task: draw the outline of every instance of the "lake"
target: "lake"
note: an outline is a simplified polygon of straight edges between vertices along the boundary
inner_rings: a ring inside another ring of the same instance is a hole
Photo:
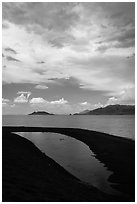
[[[106,193],[111,194],[118,194],[118,191],[114,190],[111,186],[111,184],[114,184],[108,181],[109,176],[113,173],[107,169],[107,167],[97,159],[96,159],[95,155],[86,144],[76,139],[62,134],[45,132],[47,133],[37,132],[15,132],[15,134],[17,134],[28,139],[34,143],[38,148],[48,156],[54,160],[69,172],[81,181],[97,188]]]
[[[71,128],[77,128],[93,130],[107,133],[112,134],[117,136],[126,137],[134,140],[135,136],[135,116],[133,115],[81,115],[71,115],[73,116],[65,115],[47,115],[43,116],[29,115],[3,115],[2,120],[2,125],[5,126],[29,126],[36,127],[34,126],[43,127],[61,127],[66,128],[64,127]]]
[[[65,135],[54,133],[28,132],[16,133],[30,140],[43,152],[54,160],[69,172],[79,179],[83,182],[87,183],[96,187],[102,191],[107,193],[114,194],[118,192],[112,188],[113,183],[109,183],[108,179],[114,172],[109,171],[105,165],[98,160],[92,151],[87,145],[80,141]],[[79,116],[77,115],[72,116],[62,115],[47,115],[43,116],[19,115],[18,116],[4,115],[2,120],[3,126],[11,126],[48,127],[77,128],[93,130],[107,133],[112,134],[116,136],[126,137],[134,140],[135,136],[135,116],[131,115],[122,116],[118,115],[113,116],[103,115],[88,116],[84,115]]]

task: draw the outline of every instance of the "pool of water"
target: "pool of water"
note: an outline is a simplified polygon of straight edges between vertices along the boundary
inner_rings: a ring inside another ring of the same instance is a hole
[[[109,176],[113,173],[108,170],[106,166],[97,159],[96,159],[95,155],[86,144],[80,141],[65,135],[55,133],[27,132],[19,132],[15,134],[17,134],[30,140],[43,152],[48,156],[54,160],[69,172],[76,177],[81,180],[81,181],[96,187],[102,191],[106,193],[115,194],[118,192],[112,188],[111,184],[108,180]]]

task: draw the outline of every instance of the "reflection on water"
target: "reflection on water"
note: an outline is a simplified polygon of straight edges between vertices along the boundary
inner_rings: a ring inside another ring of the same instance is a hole
[[[110,183],[108,181],[109,176],[113,173],[109,172],[106,167],[96,159],[94,153],[90,150],[88,146],[82,142],[73,138],[61,134],[53,133],[29,132],[19,132],[17,134],[26,138],[30,140],[43,152],[48,156],[50,157],[72,174],[76,177],[80,179],[82,181],[92,185],[98,188],[102,191],[108,193],[116,193],[116,191],[110,187]]]

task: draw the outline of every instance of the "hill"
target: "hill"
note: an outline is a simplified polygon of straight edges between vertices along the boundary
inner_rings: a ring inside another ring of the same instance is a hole
[[[96,109],[92,110],[88,110],[78,113],[74,114],[77,115],[134,115],[135,113],[135,106],[133,105],[111,105],[107,106],[102,108],[103,107]]]
[[[34,111],[34,112],[27,115],[31,115],[55,115],[44,111],[40,111],[36,112]]]

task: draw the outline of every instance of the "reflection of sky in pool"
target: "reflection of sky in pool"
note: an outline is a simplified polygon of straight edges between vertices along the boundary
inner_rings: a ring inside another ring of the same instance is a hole
[[[92,185],[98,188],[102,191],[108,193],[116,193],[116,191],[110,187],[111,182],[110,184],[108,181],[109,176],[113,173],[109,172],[106,167],[95,158],[94,154],[89,148],[86,144],[80,141],[62,134],[53,133],[29,132],[19,132],[17,134],[26,138],[30,140],[43,152],[48,156],[50,157],[72,174],[76,177],[78,178],[82,181]]]

